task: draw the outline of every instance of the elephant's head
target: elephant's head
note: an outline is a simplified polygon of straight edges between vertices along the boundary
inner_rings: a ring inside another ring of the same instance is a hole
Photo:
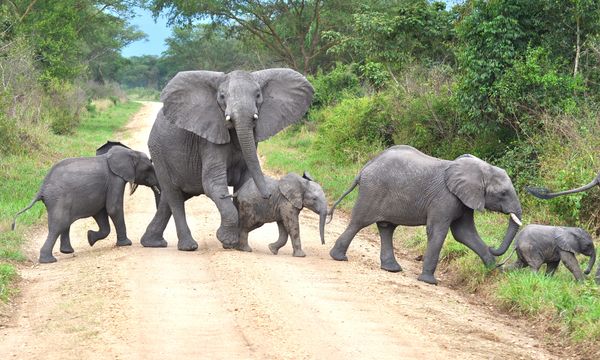
[[[575,255],[579,253],[589,256],[590,260],[587,269],[583,272],[587,275],[590,273],[594,265],[596,258],[596,250],[590,234],[582,228],[574,227],[561,227],[555,235],[556,237],[556,244],[561,250],[573,253]]]
[[[302,74],[290,69],[269,69],[254,72],[236,71],[226,74],[220,72],[202,71],[187,71],[178,73],[167,85],[161,95],[164,116],[178,126],[216,144],[224,144],[233,141],[238,142],[247,167],[261,194],[265,198],[270,196],[260,167],[256,149],[257,142],[267,139],[291,124],[300,120],[310,105],[314,91],[310,84]],[[232,134],[238,139],[231,139]]]
[[[160,192],[158,182],[152,162],[144,153],[119,146],[115,146],[109,150],[106,154],[109,169],[114,174],[120,177],[131,184],[131,189],[130,194],[134,193],[138,185],[144,185],[152,188],[155,194]]]
[[[317,183],[306,173],[301,177],[294,173],[289,173],[279,181],[279,190],[286,199],[297,209],[307,208],[320,215],[319,229],[322,244],[325,244],[324,235],[324,230],[327,214],[327,202],[324,191],[318,183]]]
[[[508,227],[502,243],[498,249],[490,249],[491,253],[496,256],[504,254],[510,245],[521,225],[521,218],[522,212],[521,205],[511,180],[507,173],[502,169],[491,165],[478,158],[471,155],[463,155],[450,163],[445,173],[445,181],[448,188],[464,205],[474,210],[482,211],[486,209],[510,215]]]

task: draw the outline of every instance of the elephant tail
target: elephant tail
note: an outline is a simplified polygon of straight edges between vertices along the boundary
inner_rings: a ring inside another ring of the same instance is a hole
[[[514,254],[516,250],[516,246],[515,246],[510,254],[500,263],[496,265],[496,268],[499,268],[506,264]]]
[[[23,213],[30,209],[36,202],[42,199],[41,190],[40,190],[32,200],[29,205],[25,208],[21,210],[14,216],[13,221],[11,228],[11,230],[13,230],[14,231],[16,227],[16,221],[18,216]]]
[[[333,213],[338,204],[342,201],[344,197],[354,190],[355,187],[359,184],[360,178],[360,172],[355,178],[352,184],[351,185],[341,196],[334,204],[331,208],[328,214],[329,219],[327,220],[327,224],[331,222],[333,217]]]

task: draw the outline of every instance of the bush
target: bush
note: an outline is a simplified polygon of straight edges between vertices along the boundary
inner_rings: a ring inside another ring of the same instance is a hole
[[[85,107],[87,103],[84,90],[74,85],[66,83],[54,83],[49,92],[49,101],[48,105],[50,122],[52,131],[56,134],[63,135],[72,133],[80,122],[81,118],[81,112]]]
[[[110,99],[116,105],[117,103],[126,101],[128,95],[121,88],[119,84],[110,82],[103,84],[93,81],[89,81],[82,85],[82,86],[88,99],[96,100],[99,99]]]
[[[160,101],[160,91],[153,88],[136,87],[132,88],[126,90],[127,96],[132,100],[158,101]]]
[[[314,77],[308,78],[315,90],[312,106],[316,108],[320,108],[334,104],[345,98],[358,97],[363,95],[363,90],[360,85],[360,81],[358,77],[352,70],[352,66],[338,64],[332,71],[326,74],[320,72]]]

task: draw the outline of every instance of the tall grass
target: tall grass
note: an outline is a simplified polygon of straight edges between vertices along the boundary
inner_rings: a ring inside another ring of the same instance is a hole
[[[27,205],[37,192],[45,175],[51,166],[60,159],[69,157],[94,156],[96,148],[113,138],[115,131],[122,127],[142,105],[138,103],[128,102],[110,108],[104,112],[97,113],[93,112],[85,116],[73,135],[64,136],[50,134],[46,135],[46,145],[37,151],[26,154],[21,153],[0,157],[0,298],[6,298],[9,291],[8,282],[15,275],[14,264],[25,259],[21,249],[24,238],[24,232],[27,226],[37,223],[45,213],[45,206],[39,201],[32,209],[18,217],[17,231],[10,231],[10,226],[14,214]]]

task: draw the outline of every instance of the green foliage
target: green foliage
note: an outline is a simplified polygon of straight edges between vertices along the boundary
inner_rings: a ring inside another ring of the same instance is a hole
[[[139,87],[128,89],[126,91],[128,97],[132,100],[157,101],[161,100],[160,99],[160,91],[155,89]]]
[[[4,264],[0,263],[0,302],[4,302],[7,301],[13,290],[8,286],[13,279],[17,277],[16,269],[9,264]]]
[[[318,72],[316,76],[310,76],[309,80],[313,86],[315,91],[312,104],[313,108],[318,108],[331,105],[338,103],[341,99],[346,98],[360,97],[363,93],[358,76],[352,71],[352,67],[348,65],[337,64],[335,68],[328,73]]]

